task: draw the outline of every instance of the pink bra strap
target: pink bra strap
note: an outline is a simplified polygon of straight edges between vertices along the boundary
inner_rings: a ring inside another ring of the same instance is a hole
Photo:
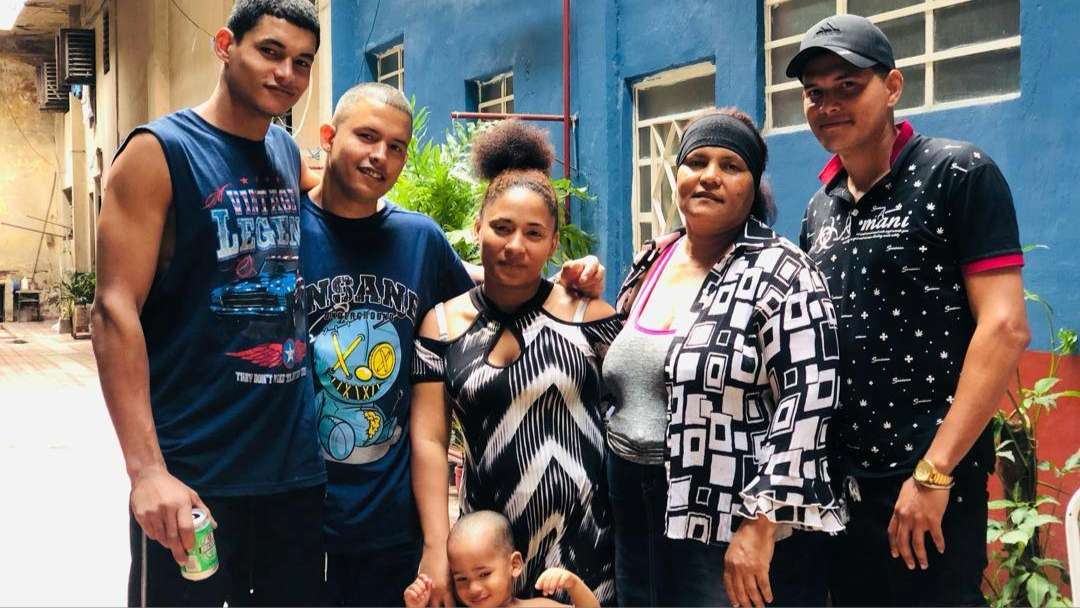
[[[661,254],[648,278],[639,293],[631,308],[630,320],[636,329],[652,333],[670,333],[675,330],[657,330],[646,328],[640,325],[639,320],[641,312],[649,299],[670,258],[678,245],[686,236],[682,236],[666,248]]]

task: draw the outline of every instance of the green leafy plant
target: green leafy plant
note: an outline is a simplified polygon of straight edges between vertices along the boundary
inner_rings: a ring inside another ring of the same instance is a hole
[[[93,303],[96,290],[96,276],[94,272],[69,271],[64,278],[54,284],[46,300],[47,304],[58,307],[62,318],[71,318],[74,306],[88,305]]]
[[[1071,600],[1063,594],[1053,579],[1066,577],[1066,568],[1060,560],[1047,557],[1047,544],[1053,527],[1063,523],[1055,514],[1062,498],[1064,477],[1080,471],[1080,450],[1073,454],[1060,466],[1037,457],[1038,440],[1037,431],[1039,418],[1057,408],[1060,400],[1080,398],[1080,390],[1062,390],[1057,373],[1062,357],[1076,352],[1077,336],[1076,331],[1054,328],[1052,307],[1038,295],[1025,290],[1025,298],[1038,304],[1045,313],[1050,334],[1050,357],[1048,374],[1029,387],[1024,387],[1017,369],[1016,389],[1009,394],[1011,409],[998,411],[993,422],[997,455],[997,474],[1005,491],[1005,499],[992,501],[988,504],[990,511],[1003,511],[1003,519],[988,519],[987,543],[1000,543],[990,554],[996,566],[987,580],[992,606],[1072,606]],[[1039,471],[1052,471],[1056,483],[1038,479]]]
[[[428,138],[426,130],[430,111],[426,108],[419,108],[414,115],[413,135],[408,146],[408,161],[399,178],[387,196],[402,207],[428,215],[439,225],[462,260],[473,262],[478,258],[478,251],[472,236],[472,227],[482,187],[469,177],[468,158],[472,138],[478,128],[472,124],[454,123],[453,130],[446,133],[444,144],[438,144]]]
[[[70,295],[75,305],[88,305],[93,303],[95,297],[96,287],[96,274],[93,272],[80,272],[76,271],[71,273],[68,278],[66,288]]]
[[[455,122],[450,130],[446,132],[442,143],[437,143],[426,135],[429,113],[427,107],[414,111],[413,135],[408,147],[409,159],[398,180],[387,196],[402,207],[426,214],[439,224],[462,261],[479,264],[479,250],[473,234],[473,227],[484,186],[470,175],[469,160],[472,139],[486,126],[481,124]],[[591,252],[596,242],[595,238],[574,224],[564,222],[559,227],[559,247],[550,261],[557,266],[568,260],[582,257]],[[594,200],[584,187],[575,187],[567,179],[553,179],[552,184],[561,200],[570,195],[584,201]]]

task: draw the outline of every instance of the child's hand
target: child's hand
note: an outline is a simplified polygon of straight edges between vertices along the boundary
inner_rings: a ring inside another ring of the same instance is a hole
[[[599,602],[591,590],[577,575],[562,568],[549,568],[538,577],[535,588],[541,591],[544,595],[549,596],[560,591],[565,590],[569,594],[572,605],[576,607],[599,607]]]
[[[569,591],[582,582],[578,576],[571,572],[562,568],[549,568],[539,576],[535,585],[536,589],[542,591],[544,595],[549,596],[559,591],[564,590]]]
[[[409,608],[422,608],[427,606],[432,594],[432,580],[425,574],[419,574],[417,578],[404,592],[403,597],[405,606]]]

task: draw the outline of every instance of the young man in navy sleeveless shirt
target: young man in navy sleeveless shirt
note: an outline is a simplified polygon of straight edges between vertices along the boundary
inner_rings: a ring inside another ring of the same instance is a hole
[[[177,112],[135,129],[116,153],[99,222],[99,284],[94,311],[94,344],[104,396],[122,448],[132,485],[130,605],[310,605],[317,600],[323,567],[321,530],[325,471],[316,443],[299,264],[301,160],[298,148],[286,132],[271,125],[272,117],[285,113],[306,89],[319,40],[318,18],[309,0],[238,0],[225,27],[214,36],[214,51],[224,65],[211,99],[196,108]],[[192,507],[205,509],[215,521],[220,570],[204,581],[182,579],[178,565],[193,546]]]
[[[836,155],[819,175],[824,186],[811,199],[803,224],[802,245],[826,276],[838,313],[843,379],[842,402],[829,427],[834,479],[844,479],[851,521],[834,541],[831,588],[834,605],[985,605],[980,586],[986,562],[987,480],[995,458],[988,424],[1028,341],[1021,277],[1022,259],[1014,207],[1009,188],[996,164],[973,144],[919,135],[906,120],[897,125],[892,117],[904,84],[887,37],[867,18],[838,14],[809,28],[786,74],[801,79],[807,123],[822,146]]]

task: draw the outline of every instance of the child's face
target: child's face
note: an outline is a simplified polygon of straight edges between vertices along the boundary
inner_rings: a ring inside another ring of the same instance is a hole
[[[508,553],[493,540],[490,535],[477,535],[470,538],[457,538],[448,547],[448,558],[456,595],[463,604],[471,607],[510,606],[514,598],[514,580],[523,572],[523,562],[520,552],[515,551]]]

